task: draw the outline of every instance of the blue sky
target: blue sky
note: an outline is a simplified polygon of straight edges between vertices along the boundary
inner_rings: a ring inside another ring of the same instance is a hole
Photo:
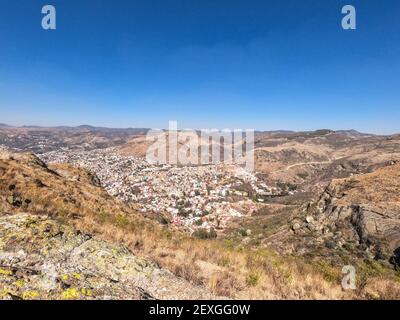
[[[177,120],[180,128],[235,128],[311,130],[320,128],[343,129],[353,128],[364,132],[387,133],[400,132],[400,2],[396,0],[301,0],[140,0],[80,0],[28,0],[0,0],[0,122],[18,125],[71,125],[88,124],[115,127],[166,127],[169,120]],[[57,8],[57,31],[46,31],[41,28],[41,7],[50,3]],[[341,8],[348,3],[357,8],[357,31],[346,31],[341,28]]]

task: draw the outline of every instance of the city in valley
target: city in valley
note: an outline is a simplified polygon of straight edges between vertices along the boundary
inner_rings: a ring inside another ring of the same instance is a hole
[[[379,8],[371,0],[344,4],[340,0],[312,1],[181,0],[129,1],[56,1],[46,4],[38,0],[1,2],[0,21],[0,300],[152,300],[148,303],[133,303],[134,315],[188,317],[194,315],[253,315],[269,311],[252,300],[400,300],[400,111],[399,106],[400,0],[379,0]],[[291,310],[298,316],[300,304],[293,308],[277,305],[280,315]],[[356,312],[368,310],[364,304]],[[344,308],[331,308],[339,314]]]
[[[398,212],[398,176],[400,172],[400,137],[365,134],[353,130],[343,131],[322,130],[306,132],[256,132],[254,143],[255,171],[248,171],[242,163],[220,161],[216,163],[190,165],[149,162],[146,156],[150,143],[146,137],[148,129],[111,129],[86,126],[56,128],[14,127],[4,125],[0,128],[2,188],[2,212],[38,213],[41,219],[60,219],[73,227],[107,241],[124,243],[136,254],[157,262],[162,267],[176,272],[182,279],[201,283],[221,272],[225,272],[238,281],[238,289],[229,285],[210,291],[204,283],[203,291],[191,295],[185,291],[177,291],[184,297],[256,294],[261,275],[239,277],[247,267],[241,265],[239,255],[250,255],[245,261],[261,254],[259,263],[271,264],[272,271],[262,277],[282,277],[281,273],[289,272],[292,277],[301,277],[296,268],[313,268],[319,283],[328,270],[340,280],[341,268],[349,261],[361,268],[380,268],[379,277],[385,276],[386,281],[395,275],[399,264],[398,251],[400,238]],[[81,292],[71,294],[82,298],[86,289],[74,275],[87,272],[80,257],[77,266],[63,266],[69,283],[80,287]],[[152,287],[154,281],[168,281],[159,276],[144,285],[149,296],[164,297],[178,297],[167,288]],[[329,294],[347,295],[355,291],[334,291],[341,284],[332,280],[325,285],[333,285]],[[123,284],[134,281],[117,269],[108,272],[119,273]],[[362,295],[379,294],[366,284]],[[53,222],[40,220],[34,223],[39,227]],[[241,270],[229,271],[228,261]],[[2,225],[17,222],[6,221],[11,218],[4,215]],[[156,267],[146,262],[153,275]],[[103,284],[96,289],[106,295]],[[97,243],[90,251],[102,250]],[[182,275],[182,268],[187,268],[188,274]],[[93,268],[101,268],[98,264],[91,263]],[[299,288],[296,282],[288,287]],[[36,219],[31,215],[22,219]],[[63,239],[62,243],[76,240]],[[209,241],[198,245],[196,241]],[[269,293],[277,296],[282,292]],[[39,286],[31,281],[30,286]],[[239,272],[235,277],[231,272]]]

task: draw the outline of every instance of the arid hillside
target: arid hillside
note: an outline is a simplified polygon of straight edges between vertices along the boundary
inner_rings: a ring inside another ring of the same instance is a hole
[[[146,259],[135,256],[125,247],[120,245],[111,245],[92,236],[78,231],[46,216],[20,213],[16,214],[1,214],[0,219],[0,245],[1,249],[0,260],[0,299],[129,299],[211,299],[215,297],[203,288],[192,285],[183,279],[175,276]]]
[[[365,134],[352,130],[344,131],[319,130],[308,132],[277,131],[273,132],[255,132],[255,169],[268,180],[276,182],[280,181],[293,183],[302,187],[302,189],[309,190],[318,185],[326,186],[333,178],[344,178],[352,174],[371,172],[379,167],[387,165],[391,161],[400,159],[400,135],[381,136]],[[121,155],[130,156],[144,157],[152,141],[146,139],[147,129],[118,129],[100,128],[88,126],[47,128],[35,127],[18,127],[2,126],[0,130],[0,144],[17,151],[28,151],[38,154],[58,150],[89,150],[115,147]],[[198,142],[200,146],[204,146],[207,142],[199,138]],[[168,139],[168,133],[163,134]]]
[[[128,223],[127,216],[136,222],[130,226],[132,234],[129,241],[138,241],[135,237],[135,229],[149,229],[149,234],[154,227],[153,223],[136,214],[135,209],[124,204],[108,195],[98,184],[96,177],[86,171],[63,165],[49,167],[31,154],[11,154],[7,152],[0,152],[0,159],[0,294],[2,298],[87,299],[99,299],[103,298],[124,299],[156,298],[161,299],[208,299],[214,296],[206,289],[195,286],[163,269],[146,259],[134,256],[126,247],[130,242],[123,244],[123,230],[113,226],[120,226]],[[115,245],[108,244],[100,239],[115,239]],[[118,232],[109,236],[108,232]],[[93,238],[90,234],[98,236]]]
[[[318,199],[307,206],[306,211],[309,221],[305,223],[308,230],[314,232],[316,237],[327,245],[353,250],[359,249],[367,256],[376,260],[391,262],[398,268],[400,245],[400,164],[396,163],[377,170],[372,173],[357,175],[344,179],[333,180]],[[300,233],[301,227],[295,232]]]
[[[335,132],[327,130],[306,133],[262,134],[258,135],[255,146],[256,170],[264,176],[266,180],[289,182],[299,186],[300,190],[317,192],[316,187],[325,187],[333,178],[345,178],[351,175],[371,172],[380,167],[386,166],[394,161],[400,160],[400,136],[377,136],[362,134],[352,131],[339,131]]]
[[[398,266],[399,262],[399,185],[400,136],[376,136],[350,131],[319,130],[312,132],[257,132],[255,139],[256,172],[248,183],[235,169],[220,175],[211,168],[157,168],[146,165],[143,157],[149,145],[145,138],[146,129],[111,129],[83,126],[76,128],[0,128],[0,143],[14,151],[0,151],[0,210],[3,221],[2,234],[12,252],[19,248],[27,254],[46,251],[43,239],[50,239],[60,251],[63,243],[79,243],[88,237],[95,240],[94,252],[113,248],[126,252],[111,259],[145,260],[158,275],[170,273],[168,286],[184,284],[191,290],[175,289],[179,298],[202,297],[218,297],[260,299],[291,299],[400,298]],[[12,284],[19,279],[34,284],[42,278],[30,279],[31,273],[19,274],[18,268],[40,271],[45,259],[40,254],[25,261],[40,261],[33,269],[24,263],[14,265],[3,262],[1,283],[17,297],[23,297],[23,291],[35,291],[29,287],[19,290]],[[98,288],[88,282],[73,282],[75,298],[99,298],[112,292],[106,278],[95,278]],[[162,288],[155,279],[127,290],[134,297],[176,298],[153,287]],[[346,291],[341,289],[342,269],[343,265],[354,265],[357,270],[357,291]],[[192,233],[180,229],[171,218],[170,208],[178,211],[178,218],[191,222]],[[56,235],[55,239],[44,232],[42,226],[49,224],[56,230],[66,228],[72,232],[70,237]],[[41,292],[37,298],[62,298],[66,287],[59,278],[57,290],[49,294]],[[86,279],[83,268],[80,273],[67,263],[57,272],[70,274],[79,273]],[[33,224],[35,229],[23,231],[25,224],[14,221],[36,220],[38,216],[43,217]],[[97,293],[90,297],[83,295],[81,290],[89,287]],[[161,183],[175,195],[171,196],[156,188]],[[14,239],[15,232],[31,235]],[[20,151],[35,151],[46,163],[33,154]],[[58,263],[60,256],[52,256],[50,260]],[[215,227],[217,232],[206,229],[207,224]],[[199,213],[195,206],[203,203]],[[125,272],[123,268],[114,271],[118,273]],[[129,167],[135,163],[136,172]],[[100,265],[96,272],[103,273]],[[60,161],[52,163],[49,159]]]
[[[0,159],[0,197],[1,209],[0,226],[2,255],[0,281],[3,298],[63,298],[82,299],[109,296],[113,298],[128,297],[119,290],[126,290],[130,298],[205,298],[220,296],[232,298],[267,299],[341,299],[345,298],[396,297],[400,291],[398,283],[390,272],[370,275],[362,290],[355,292],[343,291],[341,287],[341,267],[326,265],[323,261],[311,262],[293,255],[280,255],[266,248],[254,249],[225,240],[213,239],[204,240],[193,238],[146,218],[137,213],[134,207],[118,201],[103,191],[94,175],[67,165],[48,166],[32,155],[2,152]],[[55,271],[51,264],[58,265],[55,269],[56,287],[49,292],[42,290],[41,284],[48,274],[42,271],[46,261],[45,268]],[[63,257],[63,252],[68,252],[68,259],[58,263]],[[112,260],[113,268],[104,273],[103,268],[107,269]],[[6,258],[11,253],[15,259]],[[141,279],[144,272],[145,280]],[[23,259],[17,255],[23,254]]]
[[[122,145],[126,143],[133,137],[137,135],[144,135],[148,129],[119,129],[101,128],[84,125],[77,127],[55,127],[51,128],[39,127],[22,127],[0,126],[0,143],[8,147],[18,151],[27,151],[36,153],[36,154],[64,148],[74,150],[89,150],[97,148],[104,148]]]

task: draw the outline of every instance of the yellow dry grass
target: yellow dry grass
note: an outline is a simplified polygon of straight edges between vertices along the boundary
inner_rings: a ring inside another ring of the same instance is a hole
[[[392,280],[375,278],[370,288],[367,284],[361,292],[346,292],[341,289],[340,280],[335,277],[328,279],[313,265],[296,258],[282,257],[269,250],[253,250],[235,247],[232,242],[217,240],[203,240],[192,238],[185,234],[172,230],[138,214],[134,206],[125,204],[110,196],[101,188],[92,184],[92,176],[86,171],[66,165],[45,166],[33,155],[1,153],[0,158],[0,212],[12,212],[25,211],[38,214],[46,214],[70,224],[82,231],[93,234],[105,240],[124,244],[134,253],[148,257],[171,272],[192,282],[206,287],[215,294],[232,298],[253,299],[335,299],[383,297],[390,288],[392,296],[400,297],[400,290]],[[20,197],[23,203],[18,207],[9,204],[6,199],[11,196]],[[340,274],[339,270],[332,269],[332,275]]]

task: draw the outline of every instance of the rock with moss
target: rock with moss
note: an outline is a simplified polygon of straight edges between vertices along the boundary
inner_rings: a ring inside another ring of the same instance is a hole
[[[22,213],[12,215],[0,214],[0,299],[154,299],[209,299],[213,297],[205,289],[196,287],[160,268],[150,261],[134,255],[125,247],[106,243],[58,222],[46,216],[39,216]]]

